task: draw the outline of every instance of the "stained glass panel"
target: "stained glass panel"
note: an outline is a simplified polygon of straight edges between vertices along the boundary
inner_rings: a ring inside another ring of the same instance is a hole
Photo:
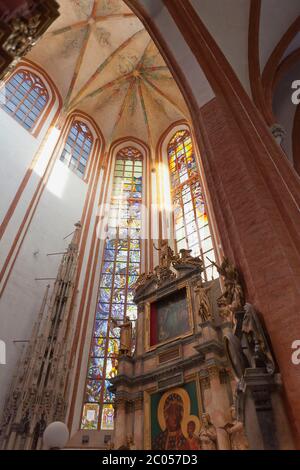
[[[98,426],[99,414],[99,410],[100,408],[98,404],[94,404],[86,403],[83,408],[82,422],[81,426],[83,429],[87,429],[96,430]]]
[[[205,208],[205,203],[200,181],[200,177],[195,158],[191,137],[187,130],[182,130],[175,133],[169,144],[168,149],[169,168],[170,174],[174,212],[175,236],[177,243],[177,250],[184,249],[191,249],[193,256],[201,256],[203,260],[205,268],[204,276],[208,280],[217,277],[218,273],[206,257],[213,252],[213,245],[208,223],[207,214]]]
[[[74,121],[68,136],[62,153],[59,159],[63,162],[77,174],[78,176],[83,177],[86,169],[87,164],[91,151],[93,143],[93,137],[89,129],[86,124],[80,121]]]
[[[104,402],[113,402],[115,396],[114,395],[110,390],[110,385],[111,385],[109,380],[105,380],[104,390],[103,399]]]
[[[105,404],[104,406],[103,404],[102,414],[101,425],[101,429],[106,430],[113,430],[114,428],[114,409],[112,404]]]
[[[141,245],[140,238],[142,215],[141,210],[143,169],[141,153],[132,147],[127,147],[119,152],[116,160],[113,184],[112,197],[107,230],[108,237],[104,248],[97,307],[94,328],[94,334],[91,347],[85,402],[83,410],[82,429],[113,429],[113,419],[114,413],[113,406],[114,396],[109,389],[110,379],[116,376],[117,372],[120,331],[119,325],[124,322],[125,316],[129,316],[135,332],[135,321],[137,317],[137,308],[133,303],[133,296],[132,287],[140,273],[140,249]],[[92,418],[91,409],[87,408],[91,402],[96,403],[99,408]],[[90,413],[90,421],[85,417],[88,409]]]
[[[106,343],[106,338],[100,337],[94,337],[92,347],[91,356],[98,357],[103,357],[105,353]]]
[[[125,304],[124,303],[122,304],[118,303],[120,304],[112,304],[111,313],[111,317],[115,319],[123,319],[124,317]]]
[[[106,336],[108,322],[106,321],[99,320],[96,318],[94,329],[94,335],[98,337],[102,336]]]
[[[32,130],[35,126],[49,100],[49,94],[45,85],[41,79],[35,74],[27,70],[21,70],[19,69],[0,90],[0,104],[1,108],[11,115],[24,127],[28,130]]]
[[[99,402],[101,394],[102,386],[103,385],[102,381],[94,380],[89,380],[88,378],[86,386],[86,394],[85,401],[88,402]]]
[[[90,360],[88,372],[88,377],[95,380],[101,380],[103,377],[103,373],[104,359],[102,358],[98,358],[92,357]]]
[[[107,353],[109,357],[113,357],[116,358],[118,357],[119,347],[119,341],[115,339],[111,338],[109,338],[108,343],[109,341]]]
[[[113,358],[107,358],[106,368],[105,375],[107,379],[115,377],[117,374],[117,367],[118,363],[117,359],[112,357]]]

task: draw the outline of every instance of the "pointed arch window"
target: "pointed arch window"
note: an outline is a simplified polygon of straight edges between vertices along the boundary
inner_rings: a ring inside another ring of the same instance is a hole
[[[84,122],[77,120],[75,120],[72,125],[68,136],[63,149],[60,159],[63,162],[79,176],[83,179],[88,161],[92,148],[94,139],[92,134],[88,126]]]
[[[1,89],[0,94],[0,107],[11,115],[25,128],[30,131],[35,127],[49,101],[49,93],[43,81],[34,73],[28,70],[19,70],[9,79]]]
[[[135,147],[125,147],[117,153],[113,179],[113,184],[107,231],[107,237],[103,254],[98,300],[91,347],[85,393],[81,429],[113,430],[113,406],[114,396],[109,390],[109,379],[115,376],[117,372],[117,361],[120,342],[120,330],[117,326],[124,322],[126,316],[130,318],[134,332],[137,315],[137,308],[133,301],[133,286],[140,272],[141,264],[141,233],[142,211],[143,173],[143,161],[142,154]]]
[[[201,256],[203,260],[205,268],[204,276],[207,281],[218,276],[218,274],[208,259],[215,261],[215,257],[203,192],[200,180],[200,176],[195,157],[191,136],[188,130],[180,130],[173,136],[168,145],[168,159],[171,183],[171,193],[174,211],[174,220],[175,238],[178,252],[182,249],[191,249],[193,256]]]

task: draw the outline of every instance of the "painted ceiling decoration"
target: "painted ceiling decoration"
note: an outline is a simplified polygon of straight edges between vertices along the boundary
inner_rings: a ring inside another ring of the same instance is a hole
[[[180,92],[167,66],[141,22],[122,0],[60,0],[60,16],[28,55],[29,59],[38,64],[47,71],[58,87],[63,98],[65,112],[68,113],[76,109],[85,112],[95,119],[108,143],[120,138],[130,136],[139,138],[152,146],[156,145],[159,138],[166,128],[175,121],[189,117],[187,108]]]

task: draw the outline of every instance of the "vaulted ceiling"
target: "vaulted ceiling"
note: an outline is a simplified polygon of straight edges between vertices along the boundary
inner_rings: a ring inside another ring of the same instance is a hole
[[[63,99],[66,113],[79,108],[94,118],[108,143],[119,138],[129,136],[138,137],[154,147],[162,133],[170,124],[180,119],[188,118],[188,112],[185,103],[177,86],[161,56],[143,25],[122,0],[60,0],[60,16],[28,55],[29,59],[43,67],[49,74],[58,87]]]
[[[179,89],[165,63],[142,23],[122,0],[60,0],[60,16],[29,54],[28,58],[42,66],[49,74],[58,87],[63,99],[66,113],[76,109],[84,111],[95,119],[108,143],[119,138],[129,136],[138,137],[154,147],[162,133],[171,123],[184,118],[189,119],[188,111]],[[300,12],[300,0],[288,0],[284,9],[278,0],[226,0],[190,0],[194,7],[220,47],[248,92],[258,104],[266,99],[255,95],[273,54],[282,39],[294,22],[293,35],[278,61],[299,53],[300,32],[295,21]],[[153,10],[154,16],[159,14],[163,4],[154,0],[137,0],[144,7]],[[205,90],[205,76],[196,78],[198,88]],[[257,70],[249,74],[249,59],[252,64],[257,63]]]

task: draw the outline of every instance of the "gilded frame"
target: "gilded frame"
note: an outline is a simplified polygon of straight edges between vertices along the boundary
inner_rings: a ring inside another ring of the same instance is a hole
[[[152,351],[162,346],[173,342],[179,339],[182,339],[192,335],[195,327],[194,322],[192,303],[192,297],[191,286],[187,282],[180,284],[178,284],[176,290],[168,292],[160,297],[154,296],[149,299],[145,304],[145,329],[144,333],[145,343],[144,345],[145,351]],[[173,293],[184,288],[186,289],[187,308],[188,312],[188,318],[190,329],[185,333],[168,339],[164,341],[151,346],[150,343],[150,314],[151,304],[163,299]]]

